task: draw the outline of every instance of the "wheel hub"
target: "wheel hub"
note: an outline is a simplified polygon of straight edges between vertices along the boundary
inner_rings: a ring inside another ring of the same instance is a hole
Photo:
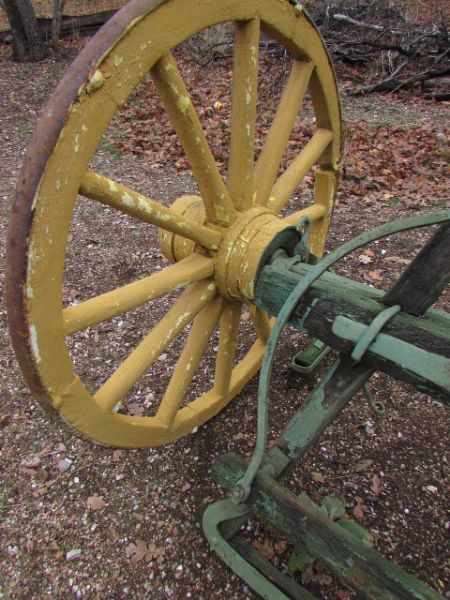
[[[256,207],[240,213],[234,224],[227,228],[219,228],[223,235],[223,240],[217,252],[212,252],[215,259],[215,282],[222,296],[230,300],[237,301],[253,300],[254,294],[254,280],[259,261],[264,250],[273,238],[286,225],[273,212],[266,208]],[[202,248],[186,238],[161,230],[160,235],[160,247],[164,256],[172,262],[177,262],[196,252],[205,252]],[[207,222],[203,203],[201,198],[197,196],[183,196],[176,200],[171,207],[175,212],[200,224],[217,227]]]

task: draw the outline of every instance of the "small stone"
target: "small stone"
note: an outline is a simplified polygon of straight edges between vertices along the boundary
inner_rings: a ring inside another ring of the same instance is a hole
[[[63,472],[70,468],[72,461],[69,459],[66,458],[59,461],[57,467],[58,465],[58,470],[61,472]]]
[[[66,561],[70,561],[75,560],[80,558],[81,556],[82,551],[79,549],[73,549],[66,553]]]

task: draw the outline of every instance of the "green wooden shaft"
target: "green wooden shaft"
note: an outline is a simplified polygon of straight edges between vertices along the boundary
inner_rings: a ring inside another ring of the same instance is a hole
[[[337,316],[343,315],[357,322],[367,325],[386,307],[383,303],[384,292],[329,272],[320,277],[300,301],[295,312],[290,320],[290,324],[299,329],[304,329],[329,345],[343,352],[351,352],[354,343],[337,336],[333,331],[333,324]],[[435,354],[448,363],[450,371],[450,315],[431,308],[420,318],[402,311],[383,327],[383,332],[411,345],[411,353],[417,347],[427,352],[432,359]],[[277,315],[293,288],[313,267],[295,258],[280,257],[262,269],[259,274],[255,291],[255,303],[271,315]],[[427,380],[402,360],[402,364],[378,355],[371,350],[362,358],[366,364],[407,382],[450,405],[450,391],[444,378],[439,385]],[[441,363],[438,370],[443,373]]]

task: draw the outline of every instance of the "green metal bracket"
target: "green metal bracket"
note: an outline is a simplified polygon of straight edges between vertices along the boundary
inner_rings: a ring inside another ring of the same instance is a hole
[[[360,362],[363,356],[378,334],[388,321],[401,311],[401,305],[395,305],[387,308],[378,314],[369,326],[367,327],[355,346],[350,357],[356,362]]]
[[[289,600],[289,596],[287,596],[282,592],[254,567],[248,562],[235,550],[231,546],[220,533],[219,526],[224,521],[241,518],[250,515],[250,510],[243,504],[238,506],[227,499],[221,500],[207,507],[203,515],[202,525],[204,534],[211,546],[219,556],[236,574],[247,582],[260,596],[266,600]]]

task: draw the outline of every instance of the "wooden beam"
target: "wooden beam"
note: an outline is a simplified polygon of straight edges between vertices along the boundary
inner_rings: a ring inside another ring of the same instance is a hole
[[[246,502],[253,512],[280,535],[295,543],[301,544],[308,553],[319,558],[346,586],[357,592],[359,598],[365,599],[382,598],[386,600],[438,600],[440,595],[411,575],[404,572],[367,545],[322,514],[316,509],[265,474],[259,473],[253,483],[251,493]],[[213,465],[213,476],[218,483],[229,490],[233,489],[247,468],[247,463],[240,457],[229,454],[218,458]]]

